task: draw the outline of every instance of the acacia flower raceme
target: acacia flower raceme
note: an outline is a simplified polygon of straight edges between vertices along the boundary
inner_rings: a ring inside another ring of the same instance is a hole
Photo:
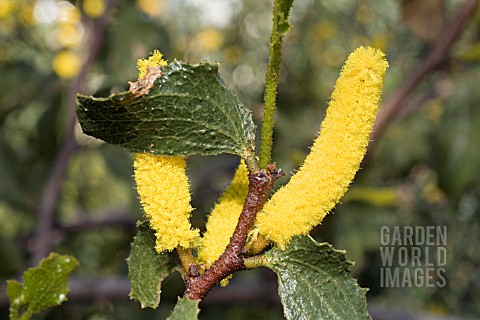
[[[166,156],[160,156],[144,153],[134,153],[134,175],[138,193],[146,215],[150,222],[151,228],[155,231],[156,239],[156,244],[155,248],[157,252],[169,251],[179,246],[186,248],[193,247],[199,237],[199,230],[191,228],[189,220],[192,209],[190,203],[191,197],[185,169],[186,163],[183,157],[177,156],[170,157]],[[148,59],[141,59],[136,63],[139,70],[139,80],[146,76],[148,67],[166,66],[160,52],[156,50]]]
[[[205,264],[208,269],[223,252],[227,246],[236,226],[246,198],[248,190],[248,171],[245,164],[242,160],[229,187],[225,191],[218,202],[213,209],[208,219],[206,226],[206,231],[202,239],[201,245],[198,252],[199,261]]]
[[[381,94],[384,75],[388,66],[383,53],[377,49],[360,47],[349,56],[336,83],[325,117],[322,123],[319,135],[316,139],[303,165],[285,186],[279,189],[265,205],[263,209],[257,216],[256,225],[261,235],[274,242],[283,250],[293,236],[306,234],[315,226],[321,223],[326,214],[331,210],[344,194],[355,175],[364,156],[377,112]]]
[[[167,250],[172,250],[178,246],[189,248],[194,245],[198,237],[198,230],[192,230],[189,218],[192,208],[190,204],[190,194],[188,180],[185,171],[186,163],[182,157],[168,157],[152,155],[144,153],[134,153],[134,163],[135,179],[137,186],[137,190],[146,215],[150,222],[151,228],[155,231],[156,239],[156,251],[161,252]]]

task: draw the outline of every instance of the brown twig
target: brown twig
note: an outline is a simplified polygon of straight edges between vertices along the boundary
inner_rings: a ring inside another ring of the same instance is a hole
[[[69,86],[68,94],[69,100],[67,112],[68,112],[68,123],[63,141],[64,141],[52,167],[52,171],[47,181],[40,200],[37,210],[38,223],[36,233],[32,242],[31,252],[32,252],[31,264],[35,265],[50,252],[51,243],[50,233],[54,223],[54,213],[60,191],[61,183],[65,176],[69,161],[77,146],[75,139],[75,132],[76,118],[75,111],[76,105],[75,98],[75,94],[80,91],[83,87],[88,70],[95,58],[103,41],[104,33],[110,11],[113,6],[113,0],[107,2],[107,8],[102,17],[95,21],[90,40],[87,57],[79,73]]]
[[[469,18],[473,13],[480,0],[468,0],[459,10],[449,25],[448,24],[441,36],[435,44],[429,54],[424,58],[420,64],[404,82],[402,86],[385,102],[378,116],[371,136],[371,140],[368,149],[369,152],[372,148],[374,143],[384,132],[387,127],[394,121],[404,108],[407,99],[421,81],[428,75],[434,71],[439,69],[448,62],[450,50],[453,44],[462,34],[462,30]]]
[[[245,203],[237,225],[228,245],[224,252],[214,264],[203,274],[197,277],[192,277],[188,280],[186,294],[191,299],[203,299],[214,286],[222,279],[235,272],[245,268],[243,261],[243,251],[249,233],[254,224],[257,213],[261,210],[274,183],[277,179],[283,176],[283,171],[276,170],[275,166],[270,166],[269,171],[263,170],[254,174],[249,174],[249,187]]]

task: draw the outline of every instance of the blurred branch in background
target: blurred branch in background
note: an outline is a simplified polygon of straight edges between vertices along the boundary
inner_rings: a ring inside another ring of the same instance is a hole
[[[78,147],[75,140],[75,128],[77,121],[75,112],[76,104],[75,96],[77,92],[84,92],[86,76],[91,65],[94,61],[102,45],[105,34],[105,30],[110,14],[110,10],[113,8],[114,0],[108,0],[106,8],[101,18],[91,22],[92,28],[89,34],[87,54],[79,73],[72,81],[69,87],[67,95],[68,95],[67,117],[65,132],[61,148],[56,158],[39,203],[37,213],[38,221],[36,233],[31,243],[31,265],[35,265],[51,251],[51,230],[54,224],[54,216],[62,182],[67,169],[70,157]]]
[[[456,40],[462,36],[462,32],[469,19],[474,13],[478,6],[479,0],[467,0],[458,11],[450,23],[446,26],[429,53],[426,56],[419,64],[413,68],[414,71],[388,99],[383,105],[378,116],[371,136],[371,140],[368,147],[370,153],[375,143],[388,127],[393,122],[401,116],[405,118],[408,108],[412,101],[406,101],[414,92],[418,86],[427,76],[443,67],[449,63],[451,58],[450,53],[452,47]]]
[[[281,308],[279,296],[276,293],[277,287],[275,282],[264,282],[232,283],[228,287],[215,290],[202,302],[206,306],[213,306],[230,305],[234,300],[237,305],[250,305],[253,303],[268,306],[274,306],[277,308]],[[88,279],[72,278],[69,282],[70,291],[68,296],[70,301],[118,301],[126,303],[129,301],[128,296],[130,289],[130,284],[127,278],[112,278]],[[413,320],[474,320],[471,318],[452,316],[434,315],[417,312],[411,312],[386,308],[375,304],[367,306],[373,320],[402,320],[406,319]],[[5,305],[9,302],[4,296],[0,296],[0,307]],[[5,290],[5,286],[1,283],[0,290]]]

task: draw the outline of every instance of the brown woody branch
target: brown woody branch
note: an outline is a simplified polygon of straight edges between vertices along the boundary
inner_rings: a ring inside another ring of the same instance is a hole
[[[371,140],[368,149],[369,152],[372,148],[374,143],[384,132],[389,125],[398,118],[400,114],[404,115],[403,111],[405,108],[406,100],[411,94],[422,80],[431,73],[443,67],[450,59],[449,55],[452,46],[457,39],[461,36],[463,28],[479,3],[479,0],[467,0],[459,10],[449,25],[447,25],[442,35],[434,45],[431,51],[422,61],[419,65],[404,82],[402,86],[385,102],[378,116],[371,136]]]
[[[187,282],[187,289],[185,293],[190,299],[197,299],[202,300],[219,281],[231,274],[245,268],[243,254],[244,256],[244,248],[248,235],[254,224],[256,216],[263,206],[267,198],[269,192],[272,188],[275,181],[284,175],[283,171],[276,169],[275,165],[271,165],[268,170],[262,170],[256,174],[249,173],[249,187],[246,200],[236,228],[224,252],[214,264],[203,274],[199,276],[189,278]]]

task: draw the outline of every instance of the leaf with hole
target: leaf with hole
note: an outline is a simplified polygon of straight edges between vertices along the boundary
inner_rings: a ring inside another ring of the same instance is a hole
[[[179,61],[175,61],[161,69],[161,77],[157,78],[148,93],[141,95],[135,95],[130,92],[115,93],[106,98],[99,98],[77,94],[77,115],[84,133],[135,152],[146,152],[164,156],[211,155],[226,153],[236,154],[250,159],[254,153],[255,128],[250,111],[244,107],[235,95],[228,90],[218,72],[218,64],[203,63],[196,65],[190,65]]]

